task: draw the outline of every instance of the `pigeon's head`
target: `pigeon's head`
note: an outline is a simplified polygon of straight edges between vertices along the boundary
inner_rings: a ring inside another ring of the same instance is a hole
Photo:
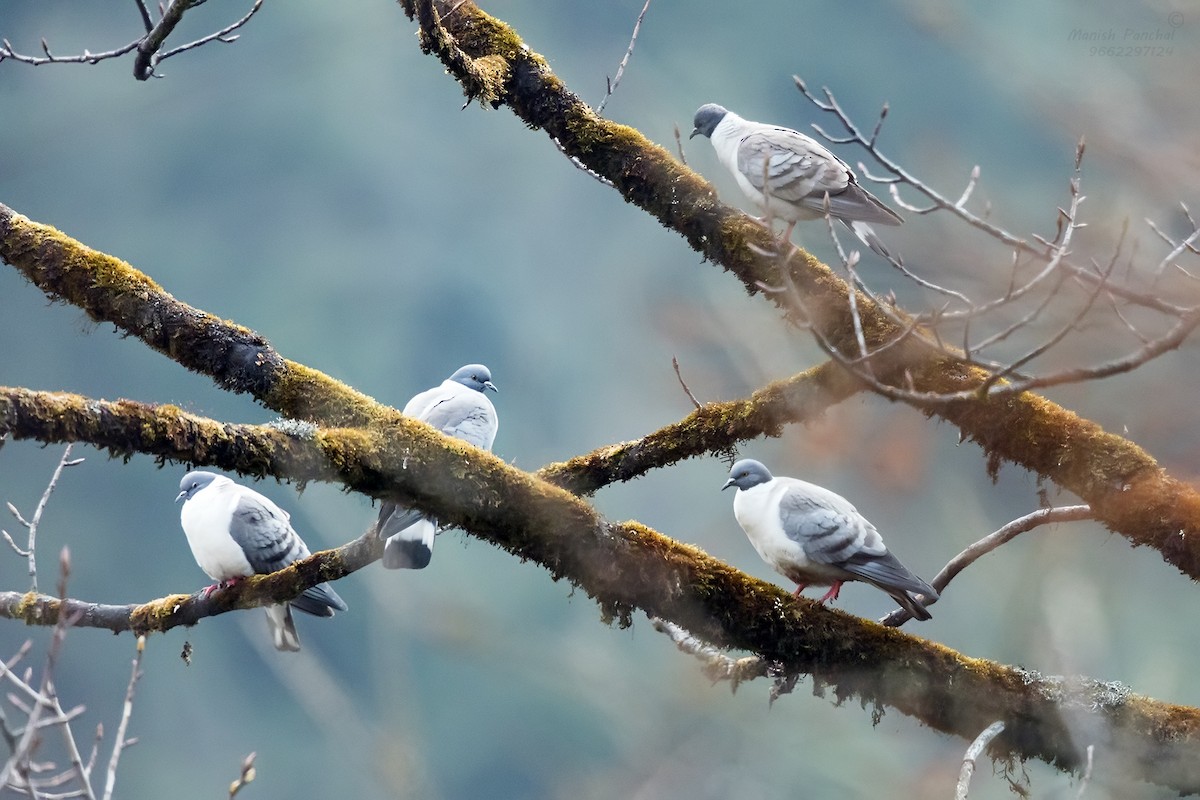
[[[185,501],[192,498],[196,493],[204,488],[220,477],[214,473],[206,471],[193,471],[186,474],[180,482],[180,491],[176,498],[176,502]]]
[[[725,116],[729,113],[727,109],[717,104],[710,103],[701,106],[696,112],[694,118],[694,127],[689,139],[699,134],[709,138],[717,126]]]
[[[736,462],[731,469],[728,479],[721,489],[723,490],[735,485],[740,490],[745,490],[772,480],[772,476],[768,469],[759,461],[752,459],[743,459]]]
[[[469,364],[458,369],[449,379],[477,391],[483,392],[487,389],[498,393],[498,388],[492,383],[490,370],[482,364]]]

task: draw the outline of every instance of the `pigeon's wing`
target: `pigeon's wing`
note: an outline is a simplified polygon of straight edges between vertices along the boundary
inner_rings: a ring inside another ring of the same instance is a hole
[[[812,195],[822,202],[826,191],[833,197],[843,192],[853,178],[849,168],[835,156],[814,140],[790,129],[765,127],[743,137],[738,145],[737,156],[737,168],[757,191],[781,201],[807,205],[804,201]]]
[[[462,391],[447,394],[429,407],[423,420],[446,435],[463,440],[477,447],[490,450],[498,429],[498,418],[491,402],[483,393],[461,386]]]
[[[423,421],[447,435],[465,441],[474,446],[490,450],[498,429],[498,419],[493,405],[485,394],[448,379],[439,386],[416,395],[405,407],[404,413]],[[386,569],[422,569],[430,563],[434,542],[439,526],[436,519],[417,510],[392,503],[383,503],[377,525],[379,536],[386,540],[382,563]]]
[[[291,527],[287,513],[258,493],[248,490],[242,493],[231,517],[229,534],[242,549],[249,563],[256,573],[268,575],[310,555],[309,549]],[[296,609],[319,616],[332,616],[334,610],[347,610],[346,604],[328,584],[323,583],[308,589],[289,603]],[[279,621],[282,629],[282,616]]]
[[[769,127],[743,137],[738,148],[738,169],[754,187],[765,195],[809,209],[818,216],[824,214],[827,193],[830,215],[835,218],[899,226],[902,221],[898,215],[859,185],[850,167],[818,142],[791,129]]]
[[[424,419],[428,409],[437,402],[444,395],[446,388],[446,381],[441,385],[428,389],[413,396],[403,408],[402,413],[407,416],[419,419]]]
[[[809,561],[819,564],[838,566],[863,548],[866,531],[861,523],[865,522],[850,505],[839,497],[811,484],[794,480],[780,498],[779,510],[781,525],[786,535],[802,547]],[[829,502],[831,498],[842,501],[838,503]]]
[[[291,527],[286,512],[256,492],[246,491],[241,493],[230,520],[230,535],[242,549],[247,560],[257,574],[266,574],[277,571],[300,559],[309,556],[308,549]]]

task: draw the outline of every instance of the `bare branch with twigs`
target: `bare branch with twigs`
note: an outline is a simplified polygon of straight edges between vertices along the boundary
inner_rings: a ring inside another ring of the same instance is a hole
[[[40,42],[44,56],[34,56],[17,51],[7,39],[0,40],[0,62],[10,60],[35,66],[50,64],[96,64],[121,57],[131,52],[136,52],[133,74],[139,80],[146,80],[151,77],[162,77],[154,71],[157,65],[168,58],[196,48],[213,41],[232,43],[239,38],[233,32],[244,26],[262,8],[263,0],[256,0],[245,15],[231,24],[198,39],[166,51],[161,51],[166,39],[173,32],[188,10],[203,4],[204,0],[177,0],[159,6],[161,13],[159,21],[155,23],[144,0],[135,0],[145,34],[121,47],[94,53],[86,49],[80,54],[61,56],[53,54],[45,37]]]
[[[628,47],[619,65],[615,75],[612,79],[606,81],[606,94],[595,110],[598,115],[602,115],[608,101],[617,89],[636,44],[643,20],[648,10],[651,0],[646,0],[636,20]]]
[[[1040,509],[1010,522],[964,549],[947,563],[929,583],[941,594],[956,576],[981,557],[993,551],[1019,535],[1045,525],[1064,522],[1094,519],[1091,508],[1086,505],[1074,505],[1055,508]],[[881,625],[898,626],[912,618],[905,609],[897,609],[880,620]],[[928,599],[927,604],[936,603],[937,599]]]
[[[4,538],[17,554],[27,559],[31,586],[30,591],[36,594],[38,590],[36,558],[36,537],[43,513],[62,473],[65,468],[76,466],[83,462],[82,458],[71,460],[70,455],[73,446],[68,443],[53,474],[36,507],[31,519],[26,520],[11,502],[7,503],[8,510],[28,532],[27,548],[23,549],[16,544],[7,531],[0,531]]]

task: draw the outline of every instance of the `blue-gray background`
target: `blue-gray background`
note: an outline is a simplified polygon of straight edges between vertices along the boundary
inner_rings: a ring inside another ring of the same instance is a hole
[[[160,65],[165,79],[134,82],[129,59],[90,66],[0,64],[0,202],[141,268],[181,300],[263,332],[281,352],[396,406],[469,360],[489,363],[500,388],[498,454],[525,469],[649,432],[690,411],[670,366],[674,354],[700,399],[733,399],[821,360],[813,345],[663,227],[573,166],[505,110],[463,109],[459,86],[418,49],[413,27],[393,2],[335,4],[296,0],[267,4],[234,45],[213,44]],[[124,798],[220,798],[245,754],[258,751],[259,777],[245,797],[575,798],[949,796],[965,745],[890,712],[874,727],[868,712],[811,695],[808,682],[768,711],[765,683],[715,687],[641,617],[630,631],[603,626],[591,600],[487,545],[455,532],[443,535],[429,571],[394,575],[374,566],[337,584],[352,610],[331,621],[301,618],[302,655],[265,651],[261,612],[233,614],[150,640],[117,792]],[[1179,200],[1200,208],[1195,76],[1200,73],[1200,15],[1185,3],[1025,2],[972,7],[951,2],[657,3],[648,12],[634,56],[606,114],[670,148],[701,102],[720,102],[755,120],[836,129],[793,89],[791,74],[828,87],[865,124],[889,101],[883,149],[950,195],[958,195],[973,164],[984,172],[973,206],[1021,234],[1053,231],[1054,207],[1065,203],[1074,143],[1085,134],[1088,235],[1079,252],[1104,257],[1127,216],[1150,264],[1160,257],[1143,217],[1180,231]],[[1054,673],[1084,672],[1165,700],[1200,705],[1194,680],[1196,592],[1172,567],[1094,526],[1078,525],[1026,535],[963,576],[918,632],[967,653]],[[964,545],[1038,505],[1036,479],[1009,466],[993,486],[979,451],[911,409],[864,395],[775,441],[747,443],[742,452],[851,496],[913,569],[928,577]],[[142,601],[205,584],[184,543],[173,499],[183,465],[160,470],[145,456],[120,464],[80,446],[86,461],[65,475],[42,523],[41,586],[51,588],[58,548],[72,547],[72,596],[115,604]],[[7,267],[0,270],[0,384],[175,404],[218,419],[259,423],[273,415],[43,296]],[[1195,417],[1195,346],[1122,378],[1050,392],[1052,397],[1144,445],[1178,476],[1195,476],[1200,455]],[[595,503],[611,519],[635,518],[764,578],[783,582],[759,561],[733,520],[721,462],[710,457],[601,491]],[[596,104],[625,49],[640,1],[537,3],[514,1],[486,6],[517,29],[574,91]],[[132,40],[139,26],[133,3],[3,0],[0,33],[23,52],[101,50]],[[1005,281],[1008,254],[949,220],[911,217],[888,236],[928,275],[981,295]],[[133,650],[131,638],[82,629],[70,634],[57,678],[64,704],[86,703],[79,739],[100,721],[112,737]],[[375,513],[365,500],[330,488],[263,485],[315,550],[360,534]],[[10,442],[0,453],[0,496],[30,514],[62,449]],[[1121,46],[1127,30],[1171,32],[1170,52],[1140,57],[1095,56],[1083,35],[1112,31]],[[686,143],[689,163],[716,183],[726,201],[745,205],[703,139]],[[177,40],[206,33],[245,10],[226,1],[191,11]],[[888,611],[885,597],[858,584],[844,591],[839,606],[865,616]],[[1100,335],[1063,354],[1058,363],[1115,356],[1130,346]],[[39,664],[48,632],[0,623],[0,657],[32,635]],[[1054,798],[1074,792],[1066,776],[1032,765],[1035,795]],[[0,587],[27,589],[24,561],[0,552]],[[983,768],[972,797],[1008,797],[1005,783]],[[875,287],[913,294],[868,259],[862,269]],[[807,225],[797,237],[828,257],[821,225]],[[194,648],[190,667],[178,657],[185,640]]]

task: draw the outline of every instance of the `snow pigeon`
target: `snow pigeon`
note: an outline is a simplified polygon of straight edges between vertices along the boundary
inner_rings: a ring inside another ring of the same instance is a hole
[[[203,571],[218,583],[207,588],[206,596],[220,586],[228,586],[249,575],[273,573],[309,556],[311,552],[291,526],[288,514],[265,496],[224,476],[206,471],[191,471],[183,477],[176,502],[182,501],[181,523],[194,557]],[[317,616],[330,617],[334,612],[347,610],[346,604],[326,582],[308,589],[288,603],[265,607],[274,646],[278,650],[299,651],[300,644],[291,613],[291,607]]]
[[[763,464],[750,458],[735,462],[722,489],[735,486],[734,515],[762,559],[778,572],[798,584],[796,596],[808,585],[831,586],[820,602],[836,599],[844,581],[863,581],[883,590],[918,621],[932,618],[924,605],[939,597],[935,589],[915,575],[888,551],[875,527],[844,498],[819,486],[789,477],[774,477]]]
[[[499,391],[492,382],[490,370],[482,364],[469,364],[460,368],[438,386],[417,394],[404,407],[403,414],[427,423],[446,435],[463,440],[476,447],[490,451],[498,429],[498,416],[485,391]],[[378,536],[386,540],[382,563],[387,569],[421,569],[429,564],[438,528],[438,521],[420,511],[384,501],[377,522]]]
[[[705,104],[696,111],[691,139],[698,134],[708,137],[719,160],[733,175],[738,185],[751,201],[770,215],[789,222],[784,238],[789,240],[796,221],[824,218],[827,195],[829,215],[841,221],[874,251],[890,260],[890,255],[867,222],[899,226],[903,219],[857,183],[855,174],[848,165],[815,140],[795,130],[746,120],[717,104]]]

